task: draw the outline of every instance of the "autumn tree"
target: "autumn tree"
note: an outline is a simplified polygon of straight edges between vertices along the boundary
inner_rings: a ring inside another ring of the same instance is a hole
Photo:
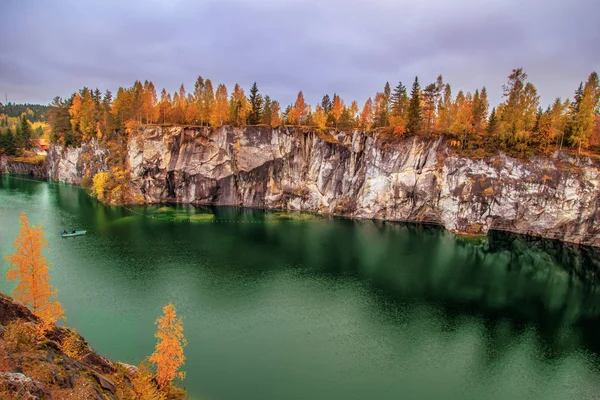
[[[6,275],[7,281],[17,281],[17,285],[13,293],[14,299],[31,307],[32,311],[46,323],[51,324],[64,318],[62,306],[56,299],[57,291],[52,289],[49,282],[48,265],[42,254],[43,250],[49,246],[45,240],[42,225],[30,226],[28,219],[24,213],[21,216],[21,227],[14,243],[16,252],[6,257],[11,266]]]
[[[258,87],[255,81],[252,87],[251,87],[249,99],[250,105],[250,111],[247,118],[247,123],[250,125],[256,125],[261,123],[263,108],[263,100],[262,96],[258,92]]]
[[[510,75],[508,84],[503,87],[505,100],[496,111],[499,116],[499,122],[498,133],[501,144],[506,147],[510,146],[521,152],[526,150],[532,135],[535,126],[539,101],[539,97],[535,88],[531,83],[527,82],[527,75],[523,71],[521,67],[512,71]]]
[[[244,92],[243,88],[238,84],[236,84],[230,98],[229,107],[229,119],[230,123],[236,126],[241,126],[246,124],[246,120],[249,110],[249,104]]]
[[[334,98],[333,103],[331,110],[331,114],[336,127],[340,119],[343,108],[344,107],[343,102],[340,96],[334,94]]]
[[[272,114],[272,102],[269,96],[267,95],[266,97],[265,95],[261,118],[261,123],[266,125],[270,125],[271,124]]]
[[[437,132],[444,134],[448,133],[451,125],[452,125],[454,117],[453,106],[453,99],[451,87],[449,84],[445,84],[443,89],[443,93],[441,99],[438,104],[438,115],[436,120]]]
[[[142,112],[143,117],[147,123],[154,123],[157,118],[156,106],[158,101],[157,96],[156,90],[152,82],[146,80],[144,83],[143,93]]]
[[[215,100],[215,96],[211,80],[206,78],[202,92],[202,103],[200,115],[202,124],[208,124],[211,120],[213,112]]]
[[[472,121],[474,133],[477,137],[481,137],[486,130],[488,109],[489,105],[487,98],[487,91],[484,86],[481,91],[477,90],[476,91],[473,97],[472,108]]]
[[[573,108],[572,119],[569,128],[570,135],[569,140],[572,145],[578,148],[578,153],[580,153],[582,147],[587,149],[594,127],[595,119],[599,112],[600,100],[600,84],[598,74],[594,72],[589,76],[582,91],[581,86],[576,95]]]
[[[160,101],[158,105],[159,113],[158,113],[160,118],[161,118],[163,124],[165,124],[169,115],[171,107],[171,103],[172,103],[170,94],[168,93],[167,92],[165,88],[163,88],[161,92],[161,97]]]
[[[416,76],[412,87],[410,100],[408,109],[407,122],[406,128],[408,133],[413,134],[417,134],[421,132],[422,122],[422,108],[420,96],[421,96],[420,89],[420,85],[417,77]]]
[[[297,96],[297,98],[294,106],[295,110],[296,115],[297,113],[298,124],[301,125],[306,122],[305,121],[307,116],[307,108],[302,91],[300,91]]]
[[[185,372],[177,372],[185,361],[183,349],[187,344],[183,334],[183,326],[182,319],[177,317],[175,307],[170,303],[163,308],[163,315],[156,320],[157,330],[155,336],[158,340],[156,346],[155,352],[148,358],[149,362],[156,366],[156,379],[158,386],[161,390],[167,388],[175,378],[185,379]]]
[[[273,128],[281,126],[280,106],[278,102],[277,101],[273,101],[271,105],[271,122],[270,124]]]
[[[229,113],[229,106],[227,98],[228,96],[227,90],[224,84],[220,84],[217,88],[214,104],[211,117],[211,125],[215,127],[219,127],[228,121]]]
[[[470,139],[474,133],[472,106],[472,95],[469,93],[465,96],[463,92],[459,91],[454,105],[456,117],[454,119],[449,129],[449,133],[455,136],[460,140],[462,148],[466,148]]]
[[[371,98],[368,98],[363,107],[363,109],[360,116],[360,120],[359,124],[361,128],[365,129],[369,129],[372,125],[373,121],[373,103]]]

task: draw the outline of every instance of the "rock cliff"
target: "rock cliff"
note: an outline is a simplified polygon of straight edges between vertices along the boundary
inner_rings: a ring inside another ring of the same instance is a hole
[[[599,168],[588,161],[535,157],[524,162],[502,154],[484,159],[463,158],[453,153],[443,138],[427,139],[416,137],[387,140],[361,131],[320,133],[291,128],[244,127],[240,128],[226,127],[217,129],[175,126],[171,127],[145,126],[129,138],[128,151],[132,188],[147,203],[174,202],[198,204],[232,205],[287,209],[398,221],[424,221],[438,223],[457,233],[484,235],[491,229],[502,230],[591,245],[600,246],[600,213]],[[48,173],[51,178],[78,184],[85,175],[107,169],[103,162],[108,150],[95,143],[79,149],[52,148],[48,157]]]

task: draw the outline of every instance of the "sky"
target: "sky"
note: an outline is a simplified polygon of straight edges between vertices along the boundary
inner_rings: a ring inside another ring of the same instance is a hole
[[[294,101],[300,89],[308,103],[317,104],[325,93],[338,93],[348,104],[356,98],[361,106],[367,98],[382,90],[387,80],[394,87],[400,80],[409,88],[417,74],[423,87],[441,74],[456,94],[459,89],[472,91],[486,85],[492,106],[501,101],[502,87],[513,68],[522,67],[538,90],[542,104],[550,104],[555,97],[571,97],[579,84],[594,70],[600,71],[600,0],[449,0],[410,1],[400,0],[123,0],[0,0],[0,101],[48,103],[56,96],[66,97],[83,86],[116,92],[118,86],[131,86],[135,80],[151,80],[159,90],[164,87],[173,93],[182,82],[189,91],[198,76],[225,83],[230,92],[237,82],[247,91],[255,80],[261,93],[269,95],[284,106]]]

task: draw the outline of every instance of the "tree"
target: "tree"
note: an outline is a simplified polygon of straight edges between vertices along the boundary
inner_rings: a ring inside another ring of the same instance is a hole
[[[340,97],[336,95],[334,95],[333,105],[331,111],[336,127],[340,119],[343,108],[343,103]]]
[[[21,216],[21,227],[14,243],[16,252],[6,257],[10,264],[10,268],[6,275],[8,281],[17,281],[17,286],[13,292],[13,298],[31,307],[32,311],[46,323],[51,324],[64,318],[62,306],[56,299],[57,291],[52,289],[49,282],[48,265],[42,254],[43,249],[49,247],[45,239],[42,225],[31,226],[24,212]]]
[[[420,97],[420,87],[418,77],[415,77],[411,92],[411,96],[408,109],[408,119],[406,127],[408,133],[413,134],[417,134],[421,132],[422,122],[422,109]]]
[[[330,113],[330,112],[333,107],[333,105],[330,98],[328,94],[324,95],[321,102],[321,106],[323,110],[326,115]]]
[[[16,155],[16,150],[15,139],[10,128],[6,128],[5,132],[2,134],[0,134],[0,151],[4,152],[4,154],[9,155]]]
[[[364,129],[369,129],[371,126],[373,122],[373,103],[371,98],[368,98],[363,107],[363,109],[360,116],[360,126]]]
[[[207,78],[204,83],[204,87],[202,93],[202,99],[201,116],[202,124],[208,124],[212,117],[215,100],[215,96],[211,80]]]
[[[313,125],[317,128],[322,130],[326,129],[326,125],[327,117],[323,109],[320,105],[317,105],[315,110],[315,114],[313,118]]]
[[[262,113],[261,123],[266,125],[270,125],[271,124],[272,116],[272,104],[271,100],[269,96],[265,96],[263,108]]]
[[[472,118],[474,130],[474,134],[478,137],[481,137],[486,128],[487,117],[489,104],[487,98],[487,92],[485,87],[483,87],[480,93],[477,89],[473,98],[472,111]]]
[[[496,111],[499,116],[498,134],[502,145],[513,147],[520,152],[524,152],[528,145],[535,126],[539,101],[539,97],[535,88],[531,83],[527,82],[527,74],[523,72],[523,68],[513,69],[508,78],[509,80],[508,84],[503,86],[505,102]]]
[[[280,106],[278,102],[277,101],[273,101],[271,105],[271,127],[275,128],[280,126],[281,125]]]
[[[177,317],[175,307],[170,303],[163,307],[163,315],[156,320],[157,330],[155,336],[158,340],[156,346],[155,352],[149,357],[148,361],[156,366],[156,379],[159,389],[165,389],[175,378],[185,379],[185,372],[178,372],[179,368],[184,364],[185,360],[183,349],[187,344],[183,334],[183,326],[182,319]]]
[[[249,99],[250,105],[250,112],[247,118],[247,123],[250,125],[256,125],[261,123],[262,114],[263,100],[262,96],[258,93],[258,89],[255,81],[250,91],[250,95]]]
[[[298,94],[294,107],[296,110],[299,125],[301,125],[305,122],[307,114],[307,109],[302,91],[301,90]]]
[[[582,92],[580,87],[576,95],[574,104],[575,104],[570,130],[570,143],[574,146],[578,146],[578,153],[580,153],[582,147],[587,149],[594,127],[595,117],[598,115],[600,102],[600,84],[598,74],[594,71],[588,78]]]
[[[407,121],[407,115],[409,100],[407,93],[406,88],[400,81],[394,90],[392,98],[391,125],[395,128],[400,126],[402,131],[406,125]]]
[[[236,84],[230,98],[229,109],[230,113],[229,118],[230,123],[237,126],[245,125],[247,116],[249,109],[249,104],[243,90],[239,84]]]
[[[217,88],[214,104],[213,111],[211,117],[211,125],[215,127],[219,127],[226,123],[229,117],[228,102],[227,98],[228,96],[227,90],[224,84],[220,84]]]
[[[453,103],[451,87],[449,84],[445,84],[443,91],[443,94],[441,100],[438,104],[438,117],[436,123],[437,127],[437,131],[442,134],[448,133],[451,126],[453,122]]]
[[[162,123],[165,124],[169,115],[169,112],[171,108],[171,98],[169,92],[168,94],[165,88],[163,88],[161,92],[161,97],[160,101],[158,105],[159,111],[159,115],[162,120]]]
[[[435,122],[435,112],[437,96],[437,87],[435,83],[431,83],[424,88],[423,95],[423,112],[425,119],[425,132],[430,135],[431,129]]]

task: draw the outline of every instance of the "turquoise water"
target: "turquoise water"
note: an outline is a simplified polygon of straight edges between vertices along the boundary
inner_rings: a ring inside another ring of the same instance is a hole
[[[51,278],[66,311],[69,325],[79,330],[96,350],[109,358],[135,364],[154,351],[154,322],[164,304],[172,301],[184,319],[185,334],[188,339],[185,386],[193,399],[592,399],[600,397],[599,329],[600,297],[596,289],[599,256],[595,250],[495,233],[486,241],[462,240],[436,227],[340,219],[235,208],[198,208],[185,206],[113,207],[101,205],[80,189],[72,186],[0,176],[0,254],[9,254],[18,228],[18,215],[24,210],[35,225],[43,222],[50,248]],[[88,229],[87,236],[64,239],[58,234],[64,229]],[[0,279],[0,291],[11,292],[12,286]],[[2,259],[0,269],[4,274],[8,266]]]

